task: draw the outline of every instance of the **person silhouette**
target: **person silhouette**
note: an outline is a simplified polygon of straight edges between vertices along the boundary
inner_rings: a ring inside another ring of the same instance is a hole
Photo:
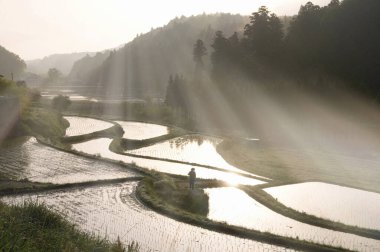
[[[193,191],[194,187],[196,178],[196,175],[195,168],[191,168],[190,172],[188,173],[189,177],[189,185],[190,189],[192,189]]]

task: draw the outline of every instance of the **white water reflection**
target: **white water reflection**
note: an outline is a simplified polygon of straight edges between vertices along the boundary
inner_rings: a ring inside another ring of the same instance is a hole
[[[100,120],[90,118],[74,116],[65,116],[64,118],[69,121],[70,125],[66,130],[66,136],[75,136],[84,134],[88,134],[93,132],[107,129],[115,125],[112,123]]]
[[[93,232],[101,237],[106,237],[113,242],[119,237],[122,242],[126,244],[136,241],[141,247],[141,251],[203,251],[207,252],[234,251],[293,251],[284,248],[219,233],[211,231],[177,221],[158,214],[146,208],[136,200],[133,193],[137,184],[133,182],[127,183],[82,189],[61,191],[57,191],[49,193],[41,193],[30,196],[25,196],[5,197],[0,199],[8,203],[15,204],[23,202],[25,200],[37,200],[44,203],[49,207],[67,216],[70,221],[78,225],[78,227],[84,231],[92,233]]]
[[[111,179],[123,178],[137,176],[136,172],[132,172],[121,166],[87,158],[64,152],[48,147],[37,142],[35,138],[32,138],[20,146],[4,149],[0,153],[0,173],[2,177],[16,180],[27,179],[34,182],[62,184]]]
[[[210,211],[208,217],[213,220],[226,222],[229,224],[272,233],[278,235],[296,238],[339,247],[340,246],[347,249],[362,251],[380,251],[380,241],[366,238],[350,234],[325,229],[302,223],[283,216],[265,207],[253,199],[244,192],[236,188],[214,188],[205,190],[209,197],[209,207]]]
[[[103,157],[118,161],[122,161],[126,163],[131,163],[133,162],[137,165],[144,168],[151,169],[161,172],[186,176],[192,167],[191,165],[167,162],[163,161],[146,159],[142,158],[138,158],[117,154],[109,150],[109,146],[112,140],[105,138],[100,138],[85,142],[72,145],[73,149],[81,152],[93,155],[100,155]],[[236,174],[219,171],[201,167],[196,167],[197,178],[210,179],[216,179],[220,180],[225,181],[233,185],[236,184],[255,185],[265,183],[262,181],[246,177],[240,176]]]
[[[164,126],[155,124],[143,123],[139,122],[121,121],[114,121],[117,123],[123,128],[124,132],[123,138],[138,140],[142,140],[157,137],[163,135],[169,134],[169,130],[167,126]]]
[[[216,167],[241,173],[250,174],[227,163],[223,158],[216,150],[216,145],[220,143],[222,139],[214,137],[210,137],[198,135],[188,135],[186,136],[178,137],[167,141],[150,146],[134,150],[128,151],[127,153],[173,160],[204,165]]]
[[[264,189],[271,195],[285,205],[301,212],[305,212],[316,216],[340,222],[351,225],[380,230],[380,194],[331,184],[316,182],[303,183],[276,187]]]

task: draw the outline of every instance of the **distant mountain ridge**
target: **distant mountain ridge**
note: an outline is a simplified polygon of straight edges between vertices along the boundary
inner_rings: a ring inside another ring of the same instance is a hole
[[[171,21],[166,25],[139,36],[120,49],[110,52],[108,56],[103,53],[81,59],[75,62],[68,79],[80,85],[86,85],[90,88],[96,88],[98,92],[104,95],[110,95],[117,94],[126,97],[142,98],[147,97],[163,97],[164,95],[170,74],[181,74],[185,76],[190,76],[194,71],[193,52],[193,46],[197,39],[202,39],[208,50],[208,55],[211,55],[211,45],[216,31],[221,30],[226,36],[230,36],[236,31],[242,31],[245,25],[248,21],[248,17],[239,15],[225,14],[218,14],[208,15],[205,14],[196,16],[176,18]],[[209,57],[204,57],[206,67],[208,66]]]
[[[70,71],[75,61],[79,60],[88,54],[92,55],[95,53],[85,52],[76,52],[78,53],[59,54],[55,54],[47,56],[41,59],[29,60],[26,61],[27,67],[27,71],[30,72],[41,75],[46,75],[50,68],[55,68],[59,70],[62,74],[67,75]]]

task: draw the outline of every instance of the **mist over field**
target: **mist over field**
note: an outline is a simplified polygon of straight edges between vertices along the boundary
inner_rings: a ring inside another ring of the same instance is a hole
[[[134,4],[121,1],[49,1],[42,12],[40,1],[28,1],[0,2],[0,179],[0,248],[5,251],[42,251],[233,251],[380,251],[380,93],[378,71],[380,64],[380,4],[379,0],[261,1],[179,1],[174,3],[143,0]],[[6,7],[10,10],[19,10],[20,20],[15,21]]]

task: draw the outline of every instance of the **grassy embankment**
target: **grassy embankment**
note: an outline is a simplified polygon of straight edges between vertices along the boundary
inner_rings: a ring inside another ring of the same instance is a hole
[[[0,146],[6,146],[16,141],[18,137],[32,136],[39,138],[51,143],[60,144],[60,139],[65,133],[65,131],[69,124],[62,116],[60,112],[48,106],[41,106],[38,92],[30,89],[23,85],[17,84],[11,81],[1,78],[0,79],[0,96],[7,97],[4,103],[5,107],[9,103],[14,103],[14,106],[7,111],[2,111],[2,115],[5,114],[4,118],[0,118],[3,124],[12,129],[7,133],[7,137],[0,142]]]
[[[140,182],[137,188],[137,196],[144,204],[161,213],[175,219],[189,224],[194,225],[210,230],[245,238],[256,240],[262,242],[299,250],[310,251],[345,251],[345,249],[324,245],[316,244],[309,242],[291,238],[279,236],[269,233],[229,225],[225,223],[212,221],[207,218],[206,205],[208,209],[208,197],[203,193],[203,188],[226,186],[226,184],[222,182],[214,180],[199,180],[197,183],[197,189],[191,192],[187,186],[187,179],[179,176],[163,176],[159,174],[146,178]]]
[[[241,141],[226,140],[217,146],[217,150],[229,163],[249,172],[270,178],[282,184],[299,183],[309,181],[317,181],[346,186],[380,193],[380,185],[377,180],[379,174],[378,169],[368,169],[373,166],[373,162],[363,159],[356,158],[335,153],[330,153],[314,150],[297,149],[284,146],[278,146],[274,144],[267,145],[259,141],[255,146],[244,145]]]
[[[85,233],[78,230],[61,216],[49,210],[46,206],[33,203],[26,203],[21,206],[8,206],[0,202],[0,250],[3,251],[104,251],[121,252],[125,251],[132,252],[139,251],[139,246],[134,243],[125,247],[118,241],[113,244],[104,239],[91,235]]]

